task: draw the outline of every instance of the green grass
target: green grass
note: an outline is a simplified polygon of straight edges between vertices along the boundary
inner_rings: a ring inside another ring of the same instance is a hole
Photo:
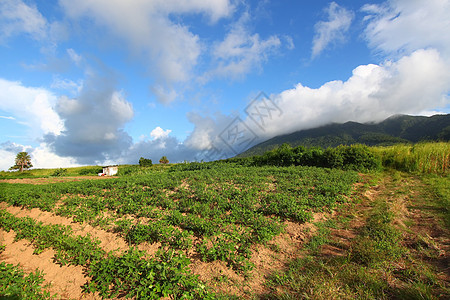
[[[450,167],[450,142],[430,142],[426,143],[420,143],[413,145],[397,145],[386,147],[372,147],[371,149],[376,153],[382,157],[383,164],[384,166],[407,172],[432,173],[441,174],[445,174],[449,173]]]
[[[406,229],[395,225],[395,220],[400,215],[391,201],[392,195],[400,195],[404,193],[405,187],[396,188],[403,179],[393,180],[381,197],[377,197],[366,217],[365,225],[359,231],[356,237],[352,240],[351,245],[342,256],[332,255],[323,255],[320,250],[322,245],[334,243],[329,228],[345,228],[346,224],[341,224],[337,216],[337,222],[326,222],[317,224],[318,228],[317,235],[311,239],[305,247],[302,256],[291,261],[285,270],[276,272],[271,275],[266,284],[272,291],[262,299],[438,299],[450,296],[450,290],[437,277],[438,270],[426,261],[436,256],[436,251],[419,247],[427,243],[418,241],[416,249],[408,248],[405,243],[406,234],[413,234]],[[437,195],[448,195],[448,178],[436,176],[427,176],[430,186],[437,191],[441,191]],[[423,193],[420,197],[427,197],[425,191],[417,190]],[[428,201],[434,201],[439,198],[433,198]],[[388,172],[383,176],[390,176]]]
[[[84,166],[82,167],[64,168],[42,169],[36,169],[26,170],[22,172],[16,171],[12,172],[0,171],[0,179],[5,179],[28,178],[43,178],[48,177],[69,176],[73,176],[96,175],[102,171],[102,166]]]
[[[429,186],[429,190],[435,200],[431,203],[438,209],[438,213],[442,218],[447,229],[450,229],[450,173],[446,176],[432,175],[424,177],[424,182]]]

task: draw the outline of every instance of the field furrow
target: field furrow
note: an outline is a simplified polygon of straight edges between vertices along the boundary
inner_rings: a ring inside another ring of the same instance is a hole
[[[0,203],[0,208],[3,207],[8,212],[17,217],[29,217],[34,219],[37,221],[47,225],[60,225],[69,226],[75,235],[85,236],[88,234],[100,241],[100,246],[105,252],[114,251],[123,252],[129,248],[125,240],[116,234],[100,229],[94,227],[88,224],[82,224],[74,222],[72,218],[61,217],[50,212],[42,211],[38,208],[28,209],[19,207],[9,206],[5,203]]]
[[[81,266],[64,266],[54,262],[55,251],[49,248],[39,254],[35,254],[33,245],[27,240],[23,239],[18,241],[14,241],[15,231],[6,232],[0,229],[1,243],[5,245],[5,249],[0,255],[1,261],[14,265],[19,264],[27,273],[38,269],[44,271],[45,283],[51,284],[49,291],[52,294],[57,294],[60,299],[100,299],[92,294],[87,294],[83,292],[81,287],[90,279],[85,276],[84,268]]]

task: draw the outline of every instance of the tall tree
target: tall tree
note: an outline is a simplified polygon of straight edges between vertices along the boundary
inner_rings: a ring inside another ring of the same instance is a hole
[[[30,155],[26,152],[19,152],[16,157],[15,161],[15,165],[10,168],[10,170],[14,170],[19,169],[21,173],[25,169],[27,169],[33,167],[32,162],[31,164],[31,159]]]

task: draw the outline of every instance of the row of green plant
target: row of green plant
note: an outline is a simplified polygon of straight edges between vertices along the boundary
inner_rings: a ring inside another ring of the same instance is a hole
[[[199,280],[197,276],[192,275],[188,267],[190,262],[183,253],[172,250],[161,251],[153,258],[146,257],[145,253],[131,248],[119,256],[112,252],[107,253],[99,247],[99,241],[89,236],[80,236],[74,235],[70,227],[59,225],[45,225],[28,217],[18,218],[4,210],[0,210],[0,227],[8,233],[11,229],[16,233],[15,240],[26,239],[32,243],[35,248],[35,253],[39,253],[48,248],[53,248],[56,252],[54,259],[63,265],[67,264],[82,265],[91,279],[83,288],[88,292],[97,292],[103,297],[113,298],[119,295],[125,296],[129,298],[136,297],[140,299],[152,299],[164,297],[170,297],[174,299],[212,299],[213,295],[208,290]],[[18,283],[21,288],[26,287],[26,284]],[[36,279],[37,284],[42,283]]]
[[[42,299],[49,299],[53,298],[47,290],[47,285],[44,285],[44,279],[42,271],[36,270],[26,275],[19,265],[8,264],[4,262],[0,262],[0,299],[31,299],[35,300]]]
[[[286,220],[305,222],[310,220],[313,212],[332,209],[339,202],[345,201],[358,177],[355,172],[309,167],[244,167],[236,164],[224,163],[217,163],[212,168],[193,171],[162,172],[141,176],[131,176],[109,180],[104,180],[63,183],[36,186],[3,184],[0,194],[0,200],[16,206],[35,207],[67,217],[71,217],[77,222],[88,222],[93,225],[102,225],[121,234],[132,245],[144,242],[160,242],[163,247],[184,250],[194,249],[202,259],[208,261],[220,259],[226,262],[236,270],[243,271],[251,269],[249,262],[251,245],[269,241],[283,230],[282,222]],[[136,224],[127,220],[131,218],[144,218],[149,221]],[[194,245],[194,237],[200,242]]]

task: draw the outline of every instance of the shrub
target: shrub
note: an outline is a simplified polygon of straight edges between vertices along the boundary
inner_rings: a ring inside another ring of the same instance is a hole
[[[96,175],[103,172],[103,169],[101,168],[84,168],[79,171],[80,176],[81,175]]]
[[[139,166],[142,167],[148,167],[152,166],[152,161],[151,159],[147,159],[142,157],[139,160]]]
[[[57,169],[53,172],[51,176],[53,176],[58,177],[67,175],[67,169],[66,169],[61,168]]]
[[[287,166],[296,165],[322,167],[335,168],[350,170],[364,171],[378,169],[381,167],[381,158],[377,155],[368,147],[364,145],[341,146],[324,150],[318,147],[307,148],[300,146],[293,148],[284,143],[281,147],[267,152],[263,155],[253,157],[253,165],[258,166],[268,165],[279,166]],[[235,160],[242,164],[243,162]]]

